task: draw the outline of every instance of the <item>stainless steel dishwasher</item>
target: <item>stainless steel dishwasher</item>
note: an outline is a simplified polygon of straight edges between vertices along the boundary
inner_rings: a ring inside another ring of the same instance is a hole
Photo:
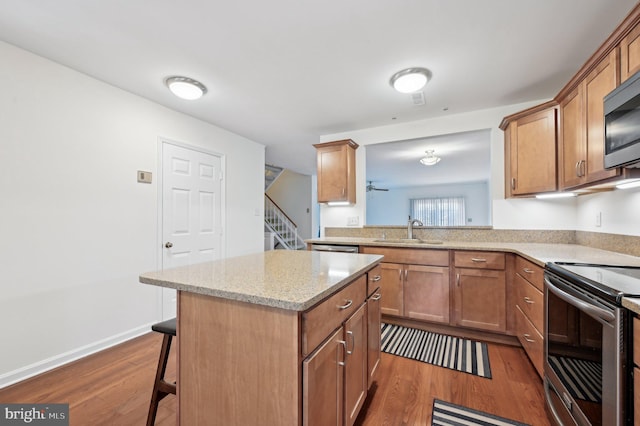
[[[346,245],[318,244],[312,244],[312,251],[338,252],[353,253],[359,253],[359,247],[357,246]]]

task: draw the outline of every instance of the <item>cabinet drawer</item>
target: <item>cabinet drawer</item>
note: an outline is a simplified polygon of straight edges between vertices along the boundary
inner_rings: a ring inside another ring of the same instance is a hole
[[[516,311],[516,326],[519,340],[526,352],[532,363],[541,377],[543,376],[543,337],[536,329],[532,323],[528,320],[523,312],[517,306]]]
[[[378,265],[367,272],[367,297],[371,296],[380,286],[380,282],[382,277],[382,269],[380,265]]]
[[[634,364],[640,367],[640,320],[638,317],[634,317],[633,320],[633,358]]]
[[[383,261],[387,263],[416,264],[420,265],[445,266],[449,266],[449,254],[448,250],[420,249],[411,249],[387,247],[375,247],[363,246],[360,253],[384,255]]]
[[[312,352],[331,332],[337,328],[353,313],[364,303],[366,297],[367,279],[365,274],[335,294],[309,310],[302,314],[302,355],[305,356]]]
[[[543,330],[543,317],[544,313],[543,304],[543,293],[519,275],[516,275],[516,302],[522,311],[533,324],[538,331]]]
[[[454,254],[454,263],[456,267],[469,268],[503,270],[505,267],[505,254],[500,252],[465,251],[456,251]]]
[[[544,290],[543,281],[543,268],[519,256],[516,256],[515,265],[517,274],[524,278],[532,284],[539,290],[542,291]]]

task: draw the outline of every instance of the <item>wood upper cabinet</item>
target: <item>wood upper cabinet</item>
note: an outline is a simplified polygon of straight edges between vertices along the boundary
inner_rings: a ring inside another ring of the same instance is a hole
[[[571,91],[560,100],[560,133],[558,153],[559,161],[560,189],[570,189],[593,183],[620,175],[620,169],[605,170],[603,165],[604,155],[604,123],[603,98],[619,84],[619,73],[618,50],[614,49]]]
[[[634,27],[620,42],[620,65],[621,63],[620,72],[621,82],[623,82],[640,70],[640,24]]]
[[[504,253],[455,251],[454,256],[455,273],[454,296],[454,325],[502,333],[506,332],[506,286]],[[468,268],[470,264],[476,265],[475,268]]]
[[[530,195],[545,192],[551,192],[557,190],[556,167],[556,145],[557,138],[556,125],[557,107],[555,101],[544,104],[505,118],[500,126],[505,132],[505,191],[507,197]]]
[[[354,205],[356,201],[355,150],[359,147],[356,143],[349,139],[313,145],[317,151],[317,173],[318,203],[337,202],[347,202]]]

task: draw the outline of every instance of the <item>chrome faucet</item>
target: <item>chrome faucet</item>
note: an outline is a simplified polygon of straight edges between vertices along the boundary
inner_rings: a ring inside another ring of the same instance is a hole
[[[420,226],[424,226],[422,222],[420,220],[414,219],[412,220],[409,215],[408,226],[408,234],[407,239],[413,239],[413,226],[416,225]]]

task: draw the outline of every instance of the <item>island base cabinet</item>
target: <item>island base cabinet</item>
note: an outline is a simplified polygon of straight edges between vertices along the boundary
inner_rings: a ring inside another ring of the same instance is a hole
[[[344,363],[345,347],[346,343],[343,339],[344,328],[340,328],[328,338],[326,342],[303,362],[303,426],[332,425],[343,426],[344,403],[343,392]]]
[[[367,300],[368,332],[368,351],[367,355],[368,375],[368,384],[367,386],[369,389],[376,378],[378,369],[381,359],[381,295],[379,287]]]
[[[368,391],[367,336],[367,325],[366,304],[363,304],[345,323],[346,360],[345,365],[345,426],[352,426],[357,418],[359,412],[363,405]]]
[[[177,331],[178,341],[178,385],[177,389],[179,426],[202,425],[301,425],[300,403],[301,387],[299,353],[300,344],[298,312],[213,297],[179,290]]]

